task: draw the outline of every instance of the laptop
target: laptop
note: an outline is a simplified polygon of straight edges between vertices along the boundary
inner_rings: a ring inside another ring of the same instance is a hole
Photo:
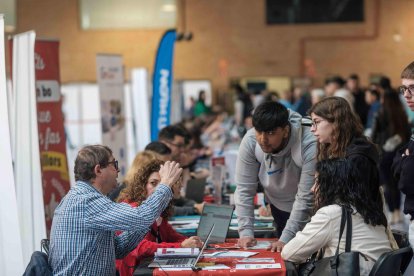
[[[204,178],[200,179],[192,179],[188,180],[185,193],[186,197],[187,198],[191,199],[199,203],[203,202],[205,189],[206,184],[206,180],[207,179]]]
[[[154,261],[148,265],[148,267],[153,268],[159,267],[164,268],[187,268],[189,267],[193,269],[193,270],[197,270],[196,265],[199,260],[201,257],[203,252],[207,245],[215,227],[215,223],[211,227],[206,239],[205,240],[203,246],[199,252],[196,258],[162,258],[154,259]]]
[[[232,217],[234,209],[234,206],[223,205],[209,204],[205,204],[202,212],[197,230],[197,235],[203,240],[210,234],[207,229],[210,229],[212,225],[215,225],[214,230],[209,239],[209,243],[221,243],[225,242]]]

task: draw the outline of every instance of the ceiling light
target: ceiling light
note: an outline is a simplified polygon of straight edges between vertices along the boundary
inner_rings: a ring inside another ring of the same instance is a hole
[[[176,10],[176,6],[173,4],[164,4],[163,6],[162,4],[161,10],[164,12],[175,12]]]

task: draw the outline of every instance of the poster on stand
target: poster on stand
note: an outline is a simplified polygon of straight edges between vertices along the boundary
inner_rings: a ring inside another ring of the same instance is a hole
[[[47,232],[50,232],[54,211],[63,197],[66,195],[70,188],[66,150],[66,141],[64,125],[64,115],[62,111],[62,99],[60,88],[59,51],[59,41],[47,40],[36,40],[35,45],[35,61],[36,91],[38,122],[39,144],[42,175],[43,197],[45,209],[46,225]]]
[[[148,75],[146,68],[133,68],[131,71],[131,89],[132,107],[132,111],[134,126],[134,134],[136,146],[136,150],[140,151],[144,150],[146,145],[150,143],[150,113],[149,109],[150,105],[150,100],[148,88],[148,81],[147,83]]]
[[[122,60],[122,56],[113,54],[97,54],[96,58],[97,72],[97,80],[99,89],[101,113],[102,131],[102,143],[112,149],[114,156],[118,161],[120,172],[120,179],[126,174],[127,161],[127,155],[126,148],[127,144],[126,133],[125,114],[124,85],[124,80]]]

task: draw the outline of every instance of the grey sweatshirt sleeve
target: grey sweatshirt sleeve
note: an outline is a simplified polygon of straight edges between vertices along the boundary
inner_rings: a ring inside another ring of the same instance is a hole
[[[302,157],[303,161],[301,174],[297,192],[290,216],[279,240],[285,244],[295,237],[296,233],[304,228],[306,224],[310,219],[313,207],[314,198],[311,189],[314,183],[314,178],[316,163],[316,141],[311,131],[304,134],[302,143],[305,143],[302,147]]]
[[[239,150],[236,166],[235,180],[237,187],[235,193],[235,202],[239,228],[239,236],[244,237],[249,236],[254,238],[254,209],[253,200],[257,190],[259,168],[260,164],[256,161],[255,150],[256,141],[255,136],[254,129],[252,129],[247,132],[242,141]]]

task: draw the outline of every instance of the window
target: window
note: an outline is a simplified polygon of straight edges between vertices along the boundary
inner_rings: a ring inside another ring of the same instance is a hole
[[[313,23],[353,22],[364,22],[364,0],[266,0],[266,16],[267,24],[290,24]]]
[[[176,27],[176,0],[111,0],[79,0],[81,28],[85,30],[92,29],[140,29],[144,28],[151,29],[167,29]]]

